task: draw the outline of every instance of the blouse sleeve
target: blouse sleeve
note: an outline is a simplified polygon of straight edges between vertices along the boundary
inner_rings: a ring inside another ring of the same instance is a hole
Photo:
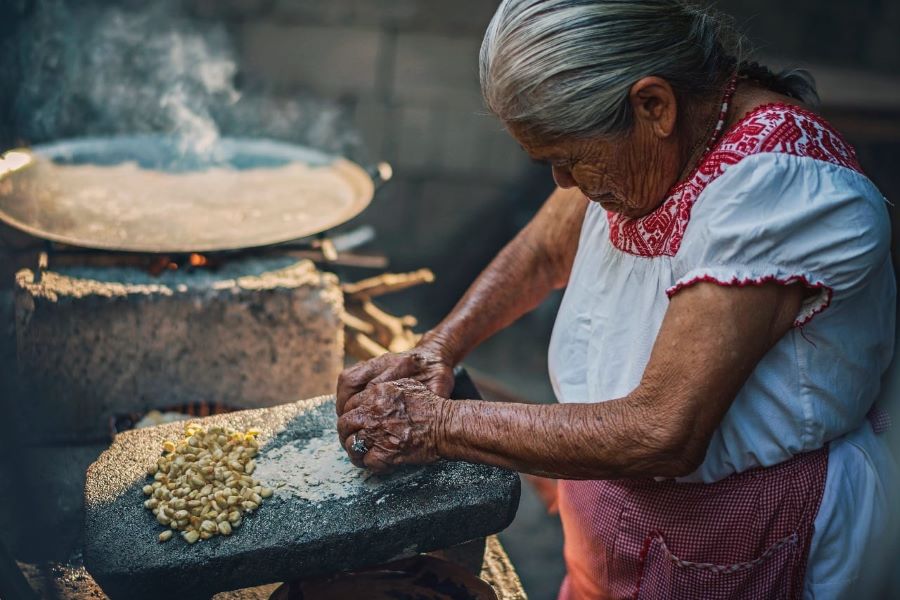
[[[798,282],[818,292],[806,300],[795,321],[795,326],[803,325],[837,299],[856,293],[872,272],[888,258],[890,243],[890,226],[882,195],[865,176],[851,169],[811,158],[772,153],[750,156],[731,166],[702,192],[692,209],[691,218],[674,262],[675,284],[666,291],[670,298],[686,287],[705,281],[727,286],[743,286],[774,282],[787,285]]]

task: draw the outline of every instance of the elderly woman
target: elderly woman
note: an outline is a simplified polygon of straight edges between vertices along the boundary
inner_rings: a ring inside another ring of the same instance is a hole
[[[487,104],[531,157],[549,163],[558,188],[528,226],[497,256],[450,314],[410,352],[384,356],[348,369],[338,383],[339,434],[354,463],[377,471],[447,459],[491,464],[560,480],[557,487],[568,571],[560,598],[843,598],[860,585],[877,538],[887,525],[894,465],[870,413],[893,349],[895,286],[889,254],[889,224],[883,197],[861,171],[853,150],[831,126],[805,105],[816,99],[813,85],[801,75],[777,76],[757,65],[740,64],[720,22],[680,0],[504,0],[487,30],[481,53],[481,82]],[[552,289],[567,287],[549,347],[549,368],[558,404],[531,405],[448,400],[452,368],[475,346],[537,305]]]

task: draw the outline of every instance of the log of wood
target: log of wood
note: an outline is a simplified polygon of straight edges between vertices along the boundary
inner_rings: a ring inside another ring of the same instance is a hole
[[[386,354],[388,350],[364,334],[357,332],[349,332],[346,336],[345,347],[348,355],[361,361],[368,360]]]
[[[341,316],[341,319],[345,326],[367,335],[372,335],[375,331],[375,326],[372,324],[350,313],[345,311]]]
[[[351,301],[345,305],[346,312],[360,320],[371,324],[375,331],[369,334],[373,339],[386,348],[390,348],[394,339],[403,335],[405,327],[402,320],[387,313],[376,306],[370,301],[361,302]]]
[[[371,302],[361,302],[351,301],[345,307],[345,314],[342,318],[348,330],[347,341],[351,341],[351,332],[363,333],[367,339],[390,352],[401,352],[414,348],[421,336],[412,331],[410,325],[416,322],[415,318],[408,315],[403,317],[396,317],[385,312]],[[349,343],[347,353],[356,357],[357,352],[350,352]],[[365,350],[363,354],[370,354],[370,350]],[[360,343],[355,339],[353,343]]]
[[[425,283],[432,283],[436,278],[430,269],[422,269],[413,272],[396,274],[387,273],[355,282],[342,284],[342,290],[346,296],[361,299],[369,299]]]
[[[372,297],[400,290],[423,283],[434,281],[434,274],[426,268],[411,273],[397,274],[384,274],[357,282],[342,284],[345,300],[345,313],[342,319],[347,330],[345,345],[346,354],[359,360],[365,360],[389,352],[402,352],[415,347],[421,336],[411,331],[418,323],[416,318],[410,315],[394,316],[381,309],[371,301]]]

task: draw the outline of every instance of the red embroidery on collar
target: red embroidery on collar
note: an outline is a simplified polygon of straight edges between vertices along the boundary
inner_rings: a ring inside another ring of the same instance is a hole
[[[663,203],[649,215],[634,219],[611,212],[607,213],[611,243],[621,251],[644,257],[673,256],[678,252],[695,202],[703,190],[729,167],[749,155],[767,152],[783,153],[822,160],[861,172],[854,149],[829,124],[816,114],[799,106],[781,103],[773,103],[757,107],[727,131],[714,150],[708,154],[689,177],[672,189]]]

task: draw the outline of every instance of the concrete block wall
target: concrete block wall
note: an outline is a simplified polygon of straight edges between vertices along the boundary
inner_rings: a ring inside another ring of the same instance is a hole
[[[460,19],[461,9],[450,3],[412,2],[385,3],[384,15],[373,9],[379,2],[359,2],[297,3],[278,3],[266,16],[235,23],[240,48],[242,74],[249,83],[270,85],[286,94],[297,88],[340,99],[353,106],[356,124],[373,159],[391,160],[401,178],[448,175],[503,182],[521,173],[528,161],[495,119],[485,113],[478,84],[478,52],[483,31],[489,19],[496,2],[480,1],[481,10],[465,12],[471,21]],[[456,20],[443,18],[437,13],[456,15]]]
[[[793,0],[786,2],[775,0],[722,0],[716,3],[717,8],[733,16],[738,26],[749,35],[755,47],[763,54],[789,56],[796,59],[855,69],[862,68],[890,75],[900,73],[900,3],[892,0],[874,0],[858,2],[842,0]]]

